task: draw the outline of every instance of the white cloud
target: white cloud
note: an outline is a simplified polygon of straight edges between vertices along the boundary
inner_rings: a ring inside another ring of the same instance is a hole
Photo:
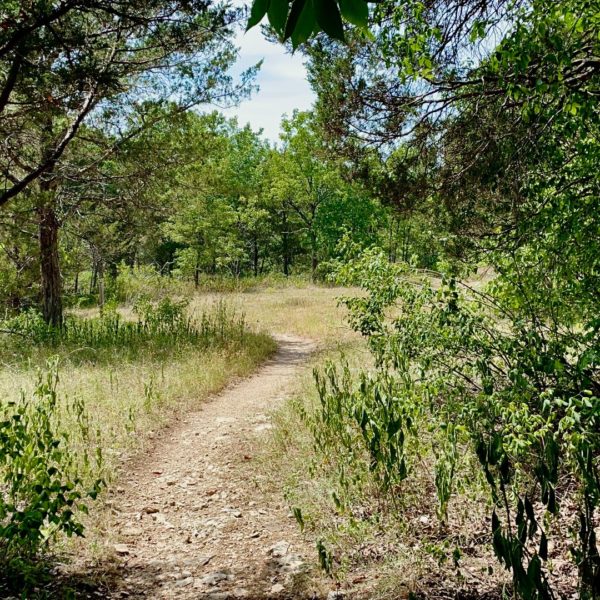
[[[258,26],[245,33],[240,32],[235,43],[240,47],[239,60],[235,72],[240,72],[263,59],[263,64],[256,81],[260,89],[250,99],[243,102],[239,106],[222,111],[229,116],[237,116],[240,125],[249,123],[254,130],[263,129],[264,135],[272,141],[278,141],[281,117],[285,114],[291,114],[294,109],[306,110],[310,108],[315,97],[306,79],[306,72],[301,56],[288,54],[282,46],[268,42],[262,34]]]

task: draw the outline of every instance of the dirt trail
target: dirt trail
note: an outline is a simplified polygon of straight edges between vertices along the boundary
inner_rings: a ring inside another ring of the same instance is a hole
[[[200,599],[321,597],[319,593],[306,587],[308,562],[314,563],[314,548],[306,547],[279,489],[276,493],[264,492],[257,483],[252,466],[254,445],[270,426],[269,413],[289,393],[293,380],[316,346],[310,341],[287,335],[276,337],[280,350],[256,375],[229,388],[203,405],[159,440],[151,452],[135,465],[113,497],[110,530],[114,532],[115,551],[119,558],[116,576],[108,597]]]

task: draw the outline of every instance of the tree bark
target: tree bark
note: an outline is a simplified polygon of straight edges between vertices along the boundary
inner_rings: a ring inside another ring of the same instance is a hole
[[[99,299],[98,301],[101,312],[103,308],[105,303],[105,289],[104,266],[104,262],[101,257],[98,264],[98,279]]]
[[[60,226],[51,202],[44,201],[38,208],[39,241],[40,255],[42,302],[42,312],[45,322],[55,327],[62,327],[63,323],[62,287],[59,259],[59,250],[58,239]]]
[[[254,276],[256,277],[258,276],[259,266],[259,255],[258,242],[255,238],[253,241],[253,264]]]
[[[316,280],[316,273],[318,265],[317,242],[315,233],[312,230],[310,234],[311,246],[311,278],[313,282]]]
[[[91,296],[94,292],[96,288],[97,280],[97,274],[98,272],[97,267],[97,263],[96,259],[93,259],[92,274],[90,281],[89,293]]]
[[[290,259],[289,254],[289,236],[287,218],[284,212],[282,225],[283,225],[282,239],[283,265],[283,272],[285,276],[289,276]]]

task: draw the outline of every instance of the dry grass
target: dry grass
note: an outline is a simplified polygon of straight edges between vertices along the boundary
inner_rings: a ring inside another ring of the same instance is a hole
[[[91,420],[91,428],[99,431],[108,474],[113,474],[122,456],[137,451],[147,438],[171,420],[177,413],[192,410],[210,395],[220,390],[234,379],[249,375],[276,350],[275,342],[266,332],[252,331],[239,340],[200,347],[186,345],[166,350],[158,354],[150,347],[128,358],[124,348],[115,347],[111,352],[104,349],[100,360],[94,360],[94,349],[85,349],[91,358],[82,360],[80,349],[38,346],[20,356],[18,350],[8,354],[6,361],[0,367],[0,400],[17,400],[21,391],[28,395],[35,386],[38,374],[48,359],[59,358],[59,396],[82,399]],[[135,318],[130,308],[121,306],[120,312],[127,318]],[[81,316],[96,316],[99,310],[76,311]],[[206,307],[209,315],[216,307]]]
[[[233,351],[212,349],[188,353],[160,363],[149,358],[140,361],[97,365],[63,363],[59,368],[59,392],[62,396],[79,397],[84,400],[94,428],[99,428],[109,473],[114,468],[116,459],[139,448],[146,437],[171,420],[175,413],[193,409],[209,395],[218,391],[235,378],[249,375],[274,349],[274,343],[266,336],[252,336],[250,345]],[[36,368],[11,368],[0,369],[0,398],[16,399],[21,389],[27,392],[33,388],[36,378]]]
[[[197,293],[192,300],[189,310],[196,315],[211,310],[217,302],[224,301],[239,312],[243,312],[248,326],[256,333],[247,345],[234,352],[223,350],[207,350],[176,353],[164,360],[142,355],[139,360],[96,364],[69,360],[69,356],[63,357],[60,369],[60,391],[62,395],[77,396],[83,399],[95,425],[100,429],[110,468],[115,465],[110,456],[118,458],[140,448],[146,438],[170,421],[176,413],[191,410],[208,396],[220,390],[233,379],[250,374],[276,348],[267,333],[291,333],[316,339],[326,346],[356,338],[344,322],[344,309],[338,306],[337,297],[351,291],[308,285],[300,288],[283,287],[265,288],[243,293]],[[35,364],[5,365],[0,370],[0,398],[11,399],[17,398],[20,390],[30,391],[35,383],[38,360]],[[96,317],[99,309],[82,309],[74,311],[81,317]],[[118,310],[126,318],[135,318],[130,307],[124,306]]]
[[[319,342],[321,346],[333,344],[338,341],[343,343],[357,338],[345,321],[345,308],[338,306],[338,299],[342,296],[359,293],[353,288],[330,288],[308,284],[300,288],[292,287],[269,287],[246,292],[222,293],[208,293],[196,295],[191,306],[198,310],[217,300],[226,299],[241,312],[245,314],[248,325],[274,333],[289,333],[311,338]]]

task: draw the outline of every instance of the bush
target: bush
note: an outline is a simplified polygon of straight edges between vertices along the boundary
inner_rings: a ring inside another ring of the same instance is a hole
[[[108,298],[120,303],[134,304],[144,299],[150,299],[154,301],[160,301],[167,297],[190,297],[193,292],[193,286],[188,282],[175,277],[162,275],[154,268],[149,265],[132,268],[122,262],[118,267],[116,279],[108,281],[106,293]]]
[[[358,283],[367,294],[345,300],[353,328],[366,338],[376,370],[353,377],[347,369],[329,366],[316,377],[321,402],[315,414],[307,415],[317,452],[336,459],[344,485],[374,483],[382,493],[399,496],[403,479],[418,467],[426,445],[435,465],[430,474],[438,497],[438,513],[443,527],[451,497],[469,475],[457,469],[458,455],[469,455],[468,464],[479,465],[479,478],[486,484],[491,505],[489,538],[498,560],[511,572],[516,595],[527,600],[554,598],[563,582],[552,577],[552,554],[565,543],[559,536],[553,546],[551,536],[569,528],[573,533],[571,552],[573,560],[572,582],[578,578],[581,597],[600,596],[600,558],[596,544],[597,512],[600,505],[600,401],[598,377],[598,327],[579,319],[554,324],[544,312],[543,294],[537,295],[541,304],[517,303],[523,285],[516,276],[522,264],[513,266],[514,278],[500,277],[481,292],[447,277],[436,290],[427,278],[406,266],[389,264],[386,256],[374,250],[342,267],[339,278],[345,283]],[[350,470],[369,475],[349,481]]]
[[[49,364],[46,374],[40,373],[35,390],[31,396],[22,395],[20,401],[4,403],[0,411],[0,566],[5,576],[17,585],[20,577],[27,573],[26,568],[58,534],[82,536],[84,528],[77,513],[88,513],[87,500],[94,500],[105,484],[100,475],[102,468],[102,456],[99,450],[92,455],[90,449],[93,443],[86,413],[81,402],[77,400],[60,402],[57,393],[58,375],[57,362]],[[71,417],[72,423],[65,423],[66,413]]]

